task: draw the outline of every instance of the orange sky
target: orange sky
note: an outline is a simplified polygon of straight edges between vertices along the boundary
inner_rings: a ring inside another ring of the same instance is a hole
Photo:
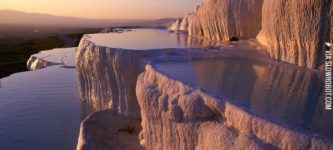
[[[70,16],[83,18],[106,19],[149,19],[153,18],[174,17],[181,17],[187,13],[194,11],[195,7],[200,4],[202,0],[0,0],[0,9],[11,9],[21,11],[36,13],[41,13],[64,16]]]

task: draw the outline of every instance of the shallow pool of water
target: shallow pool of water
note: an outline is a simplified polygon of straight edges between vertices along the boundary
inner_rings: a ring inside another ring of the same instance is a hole
[[[216,43],[204,38],[194,37],[190,37],[186,34],[180,33],[171,33],[166,30],[148,29],[133,29],[133,30],[120,33],[110,33],[90,34],[91,38],[88,40],[95,43],[96,45],[108,47],[135,50],[161,49],[170,48],[199,48],[211,45]]]
[[[6,78],[0,79],[1,84],[0,87],[0,150],[17,150],[21,149],[44,150],[64,150],[75,149],[81,121],[87,115],[89,107],[81,103],[77,83],[76,68],[66,68],[59,66],[52,66],[40,70],[18,73],[10,76]],[[73,61],[74,55],[74,50],[73,56],[69,56]],[[48,57],[53,57],[48,54]]]
[[[289,125],[291,127],[332,138],[333,136],[333,112],[325,110],[323,87],[323,80],[322,75],[308,71],[292,68],[269,64],[261,63],[245,59],[213,59],[211,60],[200,60],[188,62],[170,62],[155,65],[158,70],[174,78],[185,82],[199,88],[203,89],[216,96],[225,98],[245,108],[254,113],[280,123]]]

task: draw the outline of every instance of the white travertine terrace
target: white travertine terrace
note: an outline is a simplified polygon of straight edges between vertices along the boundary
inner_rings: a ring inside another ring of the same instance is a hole
[[[330,29],[332,26],[328,23],[332,19],[332,15],[329,15],[329,0],[301,0],[303,1],[295,0],[265,0],[263,6],[262,30],[258,37],[259,41],[266,45],[271,57],[279,60],[300,66],[317,69],[323,64],[323,50],[324,42],[330,41]]]
[[[193,19],[193,13],[189,13],[191,14],[187,14],[182,20],[179,28],[180,31],[187,31],[188,28],[190,24],[192,19]]]
[[[81,41],[76,57],[78,72],[79,86],[82,99],[86,101],[99,111],[109,109],[122,115],[133,118],[141,118],[143,130],[140,135],[140,144],[147,149],[228,149],[232,148],[247,149],[267,149],[271,148],[292,149],[327,149],[332,148],[332,142],[326,142],[320,138],[290,129],[286,126],[269,121],[244,110],[240,107],[231,103],[226,99],[216,98],[193,87],[155,70],[152,64],[156,62],[179,61],[187,61],[195,59],[212,58],[248,58],[275,64],[284,65],[270,59],[264,46],[260,45],[256,40],[249,40],[219,44],[208,43],[206,47],[190,48],[192,39],[178,38],[181,46],[170,42],[175,48],[159,47],[154,50],[154,41],[143,44],[139,42],[134,42],[139,49],[129,49],[135,46],[122,43],[114,43],[109,39],[110,43],[91,40],[93,35],[86,35]],[[84,132],[85,136],[80,135],[78,150],[86,142],[92,141],[86,138],[92,136],[91,132]],[[82,125],[81,131],[89,131]],[[104,46],[97,45],[98,42]],[[127,38],[122,37],[125,41]],[[123,34],[113,33],[119,35]]]
[[[27,63],[27,66],[29,70],[36,70],[44,68],[48,66],[48,62],[39,58],[34,56],[30,56],[30,57]]]
[[[171,25],[169,28],[169,30],[173,31],[177,31],[180,30],[181,25],[182,21],[182,19],[177,19],[176,22],[175,22],[172,24]]]
[[[90,104],[97,110],[111,109],[124,115],[132,117],[140,118],[140,113],[138,104],[136,99],[135,90],[136,80],[140,73],[144,72],[144,66],[151,61],[157,60],[160,61],[171,59],[185,59],[187,60],[191,58],[200,57],[200,53],[196,48],[205,45],[210,45],[211,43],[204,39],[190,38],[182,34],[172,34],[161,30],[141,29],[120,33],[89,35],[85,35],[81,41],[76,56],[76,62],[78,70],[78,79],[81,97]]]
[[[188,31],[190,25],[191,25],[194,18],[194,13],[191,13],[187,14],[184,18],[180,19],[179,19],[175,22],[172,24],[171,25],[168,29],[168,30],[173,31],[186,31],[184,32]]]
[[[81,40],[76,56],[78,72],[78,76],[81,98],[86,101],[97,110],[112,109],[124,115],[134,117],[140,118],[139,107],[136,99],[135,88],[137,78],[144,70],[144,66],[148,63],[156,61],[188,60],[201,58],[228,57],[235,55],[240,57],[245,56],[253,57],[260,56],[266,56],[259,44],[253,41],[245,41],[235,44],[228,44],[217,46],[224,49],[224,51],[218,51],[215,49],[201,49],[199,45],[214,45],[213,43],[207,42],[203,39],[202,41],[194,38],[184,38],[183,36],[177,37],[178,41],[169,41],[171,47],[166,47],[167,40],[158,39],[164,41],[165,46],[161,45],[157,42],[157,49],[152,46],[156,45],[153,41],[148,41],[144,43],[138,42],[132,43],[141,49],[132,49],[133,45],[126,45],[126,40],[127,38],[121,37],[124,41],[119,42],[119,39],[114,40],[120,43],[114,43],[114,47],[103,42],[97,42],[91,39],[93,35],[87,35]],[[165,33],[167,38],[173,38],[172,34],[165,31],[156,31],[158,32],[162,32],[162,37]],[[260,50],[257,55],[252,52],[259,48]],[[110,43],[113,43],[113,38],[109,38]],[[115,34],[120,35],[125,33],[112,33]],[[108,46],[101,46],[96,44],[102,44]],[[134,40],[129,40],[127,43],[132,42]],[[129,32],[136,32],[134,29]],[[126,48],[118,48],[122,46]]]
[[[147,149],[291,149],[318,149],[322,150],[333,149],[332,141],[293,129],[257,115],[235,104],[223,97],[217,98],[195,87],[160,72],[154,68],[154,62],[181,61],[189,61],[194,59],[213,58],[249,58],[276,64],[289,66],[285,64],[271,60],[270,58],[313,69],[319,69],[322,64],[321,58],[323,42],[333,40],[332,33],[333,3],[329,0],[204,0],[203,4],[198,7],[195,11],[178,20],[170,29],[174,31],[187,31],[190,35],[206,37],[213,40],[226,41],[235,36],[242,41],[229,43],[215,42],[199,38],[194,38],[181,34],[171,34],[166,31],[146,29],[128,31],[121,33],[86,35],[82,38],[76,54],[76,63],[78,74],[78,80],[81,98],[92,106],[97,112],[109,109],[126,117],[142,120],[141,125],[140,144]],[[83,149],[87,146],[99,143],[84,143],[91,142],[89,136],[96,135],[91,128],[87,128],[88,121],[82,123],[78,149]],[[44,56],[40,57],[32,56],[27,65],[32,69],[44,68],[48,63]],[[102,120],[107,117],[104,113],[97,122],[103,124]],[[94,121],[94,116],[98,116],[102,112],[98,112],[88,119]],[[260,68],[254,68],[260,73]],[[113,123],[107,122],[108,126]],[[57,61],[49,62],[62,63]]]
[[[237,37],[243,39],[255,38],[261,28],[261,16],[262,12],[261,8],[262,6],[263,0],[204,0],[202,4],[195,10],[193,17],[192,18],[192,14],[188,15],[187,18],[191,18],[187,21],[189,22],[188,31],[190,35],[201,35],[209,38],[215,40],[226,41],[233,37]]]
[[[29,70],[36,70],[44,68],[50,66],[57,65],[61,65],[65,67],[74,67],[75,65],[74,59],[75,53],[76,48],[58,48],[56,49],[49,50],[45,51],[42,51],[36,54],[30,56],[29,60],[27,62],[27,66]]]
[[[221,98],[216,98],[198,89],[166,75],[158,71],[152,65],[147,65],[144,73],[139,76],[137,84],[136,91],[141,110],[142,124],[143,129],[140,135],[140,143],[147,149],[208,149],[212,150],[227,149],[285,149],[291,150],[296,149],[319,149],[324,150],[333,148],[332,140],[327,143],[318,137],[299,132],[279,124],[277,124],[257,116],[247,111],[236,105],[232,104],[229,100]]]
[[[185,16],[178,30],[187,31],[191,35],[199,35],[207,37],[210,39],[226,41],[233,37],[237,37],[241,39],[246,39],[257,38],[259,42],[266,46],[271,57],[280,61],[289,63],[313,69],[318,69],[322,68],[323,62],[323,54],[324,42],[332,41],[333,31],[332,26],[333,8],[331,0],[243,0],[204,0],[204,2],[191,14]],[[183,29],[187,26],[187,29]]]

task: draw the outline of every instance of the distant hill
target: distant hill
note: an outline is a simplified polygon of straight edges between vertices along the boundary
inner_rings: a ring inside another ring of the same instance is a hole
[[[159,19],[151,19],[143,20],[145,19],[129,20],[124,20],[116,19],[112,20],[92,19],[86,19],[71,17],[57,16],[45,14],[31,13],[22,12],[13,10],[0,10],[0,24],[6,24],[29,25],[41,25],[59,27],[59,26],[64,27],[108,27],[113,26],[136,25],[155,25],[166,24],[175,20],[175,19],[171,18]]]

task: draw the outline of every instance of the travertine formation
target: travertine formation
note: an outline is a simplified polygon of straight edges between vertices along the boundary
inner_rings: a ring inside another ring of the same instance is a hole
[[[332,13],[333,9],[331,0],[242,0],[204,0],[203,4],[198,7],[193,14],[185,16],[178,30],[188,31],[190,35],[198,35],[207,37],[214,40],[226,41],[233,37],[237,37],[241,39],[257,38],[262,44],[268,46],[268,51],[271,57],[281,61],[313,69],[318,69],[323,63],[323,50],[324,42],[333,41],[332,20]]]
[[[235,148],[242,149],[270,149],[274,148],[289,149],[327,149],[331,147],[331,143],[327,143],[320,139],[289,128],[254,115],[238,106],[231,103],[227,99],[215,98],[194,87],[173,79],[157,71],[150,65],[158,61],[164,61],[187,60],[207,58],[250,58],[267,62],[274,63],[266,57],[265,48],[253,40],[241,41],[234,43],[213,45],[204,48],[178,49],[132,50],[100,46],[89,40],[88,34],[82,40],[78,49],[76,58],[78,71],[79,86],[82,99],[88,102],[97,110],[109,109],[126,117],[141,118],[143,130],[140,135],[140,144],[147,149],[227,149]],[[99,133],[104,133],[104,129],[94,132],[84,121],[81,130],[78,149],[96,149],[99,139],[103,142]],[[263,70],[259,67],[254,69],[258,77],[265,75],[272,70]],[[114,134],[112,122],[101,125],[110,130],[110,134]],[[262,98],[258,98],[258,105],[266,100]],[[97,124],[103,124],[103,119],[97,119]],[[199,70],[192,70],[199,75]],[[273,81],[270,85],[276,85]],[[260,92],[259,88],[254,92]],[[95,116],[88,120],[94,120]],[[98,111],[95,115],[100,116]],[[280,83],[281,81],[271,80]]]
[[[189,28],[190,25],[192,24],[194,17],[195,14],[194,13],[191,13],[187,14],[184,18],[180,19],[179,19],[175,22],[172,24],[171,25],[168,29],[168,30],[173,31],[180,31],[187,32]]]
[[[323,50],[324,42],[329,41],[331,24],[329,23],[332,18],[329,14],[330,0],[301,0],[303,1],[295,0],[265,0],[263,6],[263,11],[262,30],[258,38],[263,44],[267,45],[271,57],[283,61],[301,66],[315,69],[321,66],[323,62]]]
[[[125,50],[114,48],[109,48],[101,46],[97,46],[92,42],[88,40],[89,35],[86,35],[81,41],[76,56],[78,72],[79,87],[81,98],[95,108],[93,109],[100,110],[111,109],[124,115],[139,118],[140,116],[135,94],[135,88],[136,78],[143,69],[145,65],[139,61],[143,57],[145,52],[139,51],[134,52],[129,50]]]
[[[239,42],[244,45],[231,45],[217,46],[219,47],[223,47],[224,51],[216,51],[216,49],[206,50],[201,50],[197,48],[188,48],[184,49],[174,48],[168,48],[156,50],[133,50],[100,46],[89,40],[89,35],[85,35],[81,41],[76,54],[76,64],[78,72],[78,80],[81,99],[87,102],[96,110],[100,110],[111,109],[123,115],[140,118],[140,110],[135,93],[135,89],[137,78],[144,70],[144,66],[148,63],[158,61],[187,60],[203,58],[222,57],[229,55],[245,55],[254,54],[253,50],[258,48],[258,44],[249,42]],[[178,43],[183,44],[199,43],[204,44],[199,41],[192,41],[180,38]],[[234,47],[239,47],[240,52]],[[115,35],[119,33],[111,33]],[[248,49],[249,51],[244,50],[242,49]]]
[[[188,78],[195,78],[194,82],[190,82],[191,80],[180,78],[177,74],[173,76],[171,69],[161,69],[160,66],[184,66],[183,63],[176,63],[171,65],[165,64],[157,64],[157,70],[163,72],[167,75],[172,75],[173,78],[193,84],[209,90],[211,95],[221,96],[230,98],[234,102],[239,104],[247,108],[252,112],[256,114],[264,114],[283,123],[292,126],[299,126],[311,130],[310,132],[317,133],[324,136],[333,137],[333,121],[332,112],[325,110],[325,104],[321,101],[326,98],[323,89],[323,74],[317,73],[303,69],[278,64],[266,63],[244,59],[231,58],[227,58],[222,61],[220,59],[214,60],[204,60],[194,61],[185,64],[191,64],[192,74],[189,70],[183,69]]]
[[[84,120],[81,125],[79,138],[78,141],[77,150],[108,150],[112,149],[127,150],[140,150],[144,148],[140,144],[138,138],[141,128],[140,124],[140,120],[120,115],[115,112],[111,110],[106,110],[94,113]]]
[[[59,48],[57,49],[50,50],[44,51],[42,51],[36,54],[30,56],[29,60],[27,62],[27,68],[30,70],[36,70],[44,68],[50,66],[57,65],[61,65],[62,67],[66,67],[75,68],[74,58],[75,50],[77,48]]]
[[[29,60],[27,61],[27,65],[28,69],[34,71],[32,70],[36,70],[44,68],[48,66],[48,62],[42,59],[35,56],[30,56]]]
[[[190,13],[186,15],[183,19],[180,25],[180,26],[179,30],[182,31],[187,31],[190,25],[191,24],[194,17],[194,13]]]
[[[196,51],[185,53],[185,51],[191,51],[191,49],[182,49],[184,50],[168,48],[157,50],[152,49],[142,50],[136,50],[117,48],[108,47],[97,45],[93,42],[89,40],[90,36],[85,34],[81,41],[76,54],[76,63],[78,71],[78,80],[81,99],[87,102],[96,110],[100,110],[111,109],[123,115],[138,118],[140,118],[140,113],[135,92],[135,87],[137,78],[144,70],[144,66],[148,63],[155,60],[158,61],[165,61],[174,59],[177,60],[182,59],[187,60],[194,57],[201,57]],[[115,34],[122,34],[120,33],[112,33]],[[188,41],[184,42],[188,44]],[[182,42],[180,38],[180,42]]]
[[[136,89],[137,95],[141,110],[142,124],[143,129],[140,135],[140,143],[147,149],[208,149],[212,150],[229,149],[307,149],[321,149],[323,150],[332,148],[332,143],[326,143],[319,138],[310,136],[260,118],[225,100],[215,98],[199,90],[167,76],[155,70],[153,66],[148,65],[145,72],[139,76]]]
[[[180,30],[181,22],[182,24],[182,19],[177,19],[175,23],[172,24],[169,28],[169,30],[174,31]]]
[[[237,37],[241,39],[255,38],[261,28],[261,9],[263,0],[205,0],[202,5],[198,6],[195,12],[185,16],[179,30],[188,30],[190,35],[201,35],[209,38],[215,40],[227,41],[232,37]]]
[[[249,57],[268,62],[266,53],[260,51],[254,55],[255,49],[264,49],[251,40],[255,38],[263,45],[267,46],[267,51],[271,58],[305,67],[317,69],[322,65],[322,50],[324,42],[333,40],[332,20],[333,6],[331,0],[204,0],[203,4],[198,7],[193,13],[188,14],[182,19],[178,19],[169,29],[175,31],[184,31],[191,35],[197,35],[220,41],[227,41],[233,38],[245,39],[249,41],[241,41],[234,44],[218,44],[210,45],[201,43],[204,48],[185,49],[177,48],[133,50],[116,47],[110,47],[98,45],[89,40],[90,36],[86,34],[81,41],[76,54],[76,63],[78,71],[78,80],[81,98],[93,106],[96,111],[105,110],[107,111],[96,112],[82,123],[78,145],[77,149],[83,150],[90,149],[107,149],[114,148],[114,144],[120,145],[119,149],[140,149],[137,135],[129,135],[134,127],[136,133],[138,126],[138,118],[142,119],[142,130],[139,137],[141,145],[147,149],[314,149],[333,149],[333,143],[288,127],[258,116],[222,97],[216,98],[192,86],[172,78],[156,70],[152,64],[157,61],[186,60],[219,57]],[[251,80],[254,84],[252,89],[254,102],[252,107],[257,110],[271,95],[262,92],[261,88],[269,88],[273,90],[282,90],[298,92],[301,98],[307,97],[306,91],[314,89],[298,89],[298,84],[289,84],[291,80],[297,80],[299,84],[312,84],[306,81],[310,76],[302,73],[290,71],[290,76],[285,76],[275,65],[267,69],[255,65],[247,75],[251,74],[256,78],[263,79],[263,75],[268,80]],[[41,68],[54,63],[66,65],[61,61],[48,61],[43,57],[32,56],[27,65],[33,70]],[[191,38],[178,36],[179,44],[200,43]],[[306,112],[309,108],[305,106],[310,104],[299,102],[300,110],[294,112]],[[231,89],[237,91],[238,86],[230,82],[230,87],[222,90],[226,91]],[[209,76],[201,72],[200,68],[192,72],[204,76]],[[316,117],[320,117],[323,112],[310,112]],[[119,34],[125,30],[113,30]],[[290,105],[285,105],[286,109],[292,109]],[[102,32],[109,33],[111,29],[107,29]],[[275,104],[268,105],[274,110]],[[219,73],[218,69],[209,73]],[[126,143],[129,138],[132,145]],[[241,75],[236,78],[246,78]],[[237,43],[244,44],[240,47]],[[319,103],[316,107],[322,107]],[[245,42],[250,42],[246,46]]]

